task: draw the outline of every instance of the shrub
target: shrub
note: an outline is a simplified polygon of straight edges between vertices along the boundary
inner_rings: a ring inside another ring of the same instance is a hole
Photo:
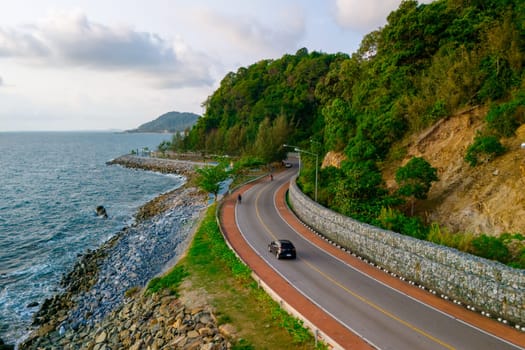
[[[457,249],[461,251],[468,251],[471,246],[472,240],[474,239],[474,235],[470,233],[452,233],[445,228],[440,227],[437,223],[433,223],[429,228],[429,232],[427,236],[427,240],[434,243],[446,246]]]
[[[455,244],[456,244],[455,248],[461,251],[467,252],[471,246],[472,245],[472,241],[476,236],[472,233],[460,233],[456,234]]]
[[[446,243],[450,243],[450,238],[449,240],[450,235],[451,235],[449,231],[445,229],[443,229],[436,223],[432,223],[429,229],[429,232],[427,236],[427,240],[434,243],[441,245],[449,245]]]
[[[511,101],[497,105],[492,106],[487,114],[486,119],[489,129],[501,136],[510,137],[514,135],[516,130],[525,120],[524,114],[525,104],[525,93],[521,93],[516,95]]]
[[[509,251],[508,265],[517,268],[525,268],[525,235],[518,233],[513,234],[509,233],[504,233],[499,236],[499,240],[506,246]]]
[[[446,103],[442,100],[438,100],[431,108],[429,111],[429,119],[432,120],[438,120],[450,114],[446,107]]]
[[[389,208],[382,208],[380,214],[375,222],[380,227],[409,236],[420,239],[426,239],[427,233],[428,235],[428,230],[418,217],[409,217],[405,216],[402,212]]]
[[[502,144],[501,144],[496,136],[491,135],[487,136],[483,136],[478,133],[475,138],[473,143],[468,148],[465,156],[465,160],[474,168],[480,161],[482,155],[485,155],[487,160],[491,160],[492,158],[503,154],[506,150]]]
[[[428,230],[423,223],[419,217],[406,217],[400,222],[401,226],[400,233],[416,238],[424,240],[428,234]]]
[[[519,255],[512,261],[507,264],[509,266],[515,268],[521,269],[525,269],[525,248],[523,249],[522,249]]]
[[[378,226],[388,230],[394,230],[395,223],[398,221],[398,216],[403,214],[398,211],[394,210],[390,208],[384,208],[384,206],[381,210],[380,214],[374,223],[374,224],[379,225]]]
[[[478,256],[497,261],[504,263],[508,262],[509,258],[509,250],[505,245],[499,238],[485,235],[486,234],[482,234],[472,240],[471,245],[471,250],[470,252]]]

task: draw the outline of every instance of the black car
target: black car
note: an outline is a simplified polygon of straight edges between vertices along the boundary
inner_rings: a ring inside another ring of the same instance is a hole
[[[296,259],[296,251],[294,246],[291,241],[283,239],[279,240],[275,240],[271,242],[268,246],[268,251],[273,254],[277,257],[277,259],[285,258]]]

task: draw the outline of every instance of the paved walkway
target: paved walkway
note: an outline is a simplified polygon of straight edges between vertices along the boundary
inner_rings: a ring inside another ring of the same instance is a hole
[[[221,226],[227,240],[241,258],[252,270],[256,275],[268,285],[284,300],[299,312],[320,330],[345,349],[372,349],[372,347],[306,298],[279,275],[258,256],[244,240],[235,222],[235,209],[237,194],[242,193],[250,188],[254,184],[243,187],[225,199],[221,208],[220,216]],[[519,346],[525,347],[525,333],[517,330],[494,320],[487,318],[441,298],[386,273],[345,252],[322,239],[303,225],[289,209],[285,201],[288,183],[280,188],[276,197],[277,207],[284,219],[298,232],[312,242],[340,259],[378,280],[404,293],[469,324],[492,334],[496,334],[501,338]]]

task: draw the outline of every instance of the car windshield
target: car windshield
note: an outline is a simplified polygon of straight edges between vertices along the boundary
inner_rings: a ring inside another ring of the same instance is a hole
[[[293,249],[294,247],[291,243],[287,242],[282,242],[281,244],[282,248],[289,249]]]

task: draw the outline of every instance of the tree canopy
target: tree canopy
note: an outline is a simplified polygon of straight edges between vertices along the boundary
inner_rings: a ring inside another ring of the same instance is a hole
[[[228,175],[223,165],[219,164],[215,166],[207,166],[196,170],[198,176],[196,181],[199,187],[205,191],[214,195],[214,199],[216,202],[220,188],[221,182],[227,179]]]
[[[402,197],[413,197],[413,199],[426,199],[431,186],[432,182],[438,181],[437,170],[430,165],[424,158],[418,157],[414,157],[404,166],[398,169],[395,175],[396,182],[400,185],[398,192]],[[412,208],[411,212],[413,213],[413,208],[414,202],[412,199]]]

